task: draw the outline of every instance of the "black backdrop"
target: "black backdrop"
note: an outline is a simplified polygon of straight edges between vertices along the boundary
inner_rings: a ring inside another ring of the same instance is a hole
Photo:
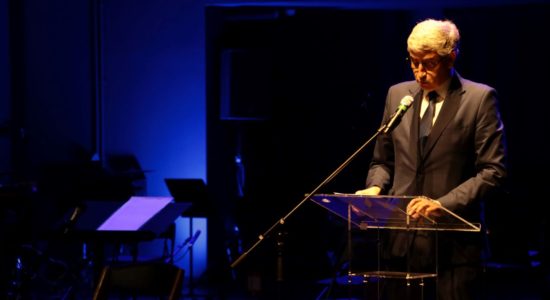
[[[495,87],[499,93],[501,112],[507,137],[509,181],[508,196],[488,204],[487,215],[491,227],[494,259],[524,263],[528,260],[527,250],[546,252],[547,245],[544,235],[548,232],[547,217],[545,211],[547,171],[550,166],[549,147],[545,140],[549,126],[548,119],[540,114],[548,98],[543,92],[550,79],[550,60],[537,50],[542,39],[546,34],[546,28],[550,28],[550,5],[525,5],[520,6],[489,7],[473,9],[451,9],[445,12],[448,17],[456,21],[460,27],[463,38],[461,59],[458,67],[461,74],[468,78],[487,83]],[[537,256],[533,260],[538,261],[545,258]]]
[[[386,89],[392,84],[412,77],[404,59],[406,55],[406,38],[413,25],[422,18],[417,11],[295,7],[213,6],[206,9],[207,33],[207,176],[211,199],[215,207],[210,244],[210,262],[218,271],[238,256],[235,244],[241,242],[243,251],[280,218],[284,216],[356,149],[374,133],[380,121]],[[508,144],[510,177],[507,193],[487,206],[490,240],[494,260],[529,264],[528,250],[545,251],[546,214],[540,209],[545,200],[545,171],[549,166],[547,146],[542,142],[548,126],[543,115],[545,96],[540,92],[549,80],[550,63],[541,44],[549,24],[549,7],[545,5],[516,5],[512,6],[446,9],[436,16],[455,20],[463,37],[457,69],[462,76],[494,86],[499,91]],[[286,277],[318,279],[332,274],[330,253],[340,256],[344,227],[327,212],[307,202],[292,214],[284,226],[277,226],[273,234],[285,232]],[[370,147],[321,192],[352,192],[363,187],[372,147]],[[266,239],[246,257],[237,270],[245,272],[263,272],[268,278],[273,275],[278,251],[274,239]],[[222,249],[232,249],[228,258]]]

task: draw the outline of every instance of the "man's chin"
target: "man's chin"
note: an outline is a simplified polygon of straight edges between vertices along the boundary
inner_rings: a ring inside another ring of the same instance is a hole
[[[432,84],[427,82],[421,81],[417,81],[423,90],[424,89],[430,89],[432,86]]]

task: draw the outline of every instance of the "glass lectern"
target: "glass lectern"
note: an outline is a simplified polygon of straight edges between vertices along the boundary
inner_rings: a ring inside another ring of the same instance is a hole
[[[415,220],[409,217],[406,211],[406,207],[411,200],[417,196],[370,196],[350,194],[316,194],[311,197],[312,201],[322,206],[333,213],[343,218],[360,229],[377,228],[400,230],[423,230],[446,231],[464,231],[479,232],[481,228],[479,224],[469,222],[456,214],[442,207],[438,212],[438,216],[432,218],[425,216]]]
[[[309,199],[347,221],[349,233],[353,228],[363,230],[380,229],[414,231],[423,230],[440,232],[449,231],[478,232],[482,229],[480,223],[471,223],[458,215],[442,207],[438,210],[435,217],[422,216],[417,219],[411,218],[406,212],[406,208],[409,202],[418,196],[371,196],[351,194],[315,194]],[[374,278],[380,278],[412,280],[437,277],[437,266],[433,273],[418,273],[376,270],[363,272],[357,272],[350,269],[347,278],[349,284],[360,282],[365,283]],[[348,248],[351,248],[351,237],[348,241]]]

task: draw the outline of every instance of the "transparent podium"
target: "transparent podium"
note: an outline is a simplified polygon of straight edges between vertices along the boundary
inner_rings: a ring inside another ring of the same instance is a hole
[[[310,197],[310,200],[347,221],[348,241],[348,249],[351,249],[351,229],[368,230],[377,229],[411,231],[433,231],[437,237],[438,232],[454,231],[471,232],[481,232],[481,225],[477,223],[471,223],[458,215],[442,207],[437,212],[435,217],[422,216],[416,219],[411,218],[406,212],[406,208],[409,202],[418,196],[372,196],[349,194],[315,194]],[[437,278],[437,260],[436,267],[433,273],[414,273],[406,271],[384,271],[380,269],[369,271],[357,271],[349,269],[348,274],[344,279],[345,283],[352,284],[364,283],[376,279],[400,279],[407,280],[407,285],[412,280],[419,280],[421,286],[425,278]]]

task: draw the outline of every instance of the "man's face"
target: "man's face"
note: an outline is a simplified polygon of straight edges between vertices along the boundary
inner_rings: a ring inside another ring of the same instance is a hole
[[[436,52],[410,52],[409,55],[410,65],[416,80],[424,90],[434,90],[446,81],[451,75],[451,70],[456,56],[454,52],[447,56],[443,57],[439,56]]]

